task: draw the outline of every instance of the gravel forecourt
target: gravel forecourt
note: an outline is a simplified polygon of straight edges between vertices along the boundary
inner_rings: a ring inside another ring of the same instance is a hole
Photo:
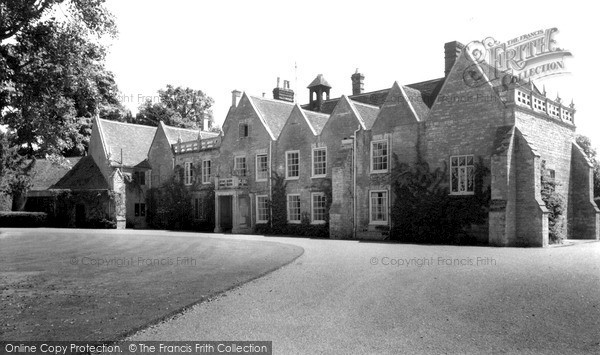
[[[178,316],[132,335],[128,340],[220,340],[271,340],[275,354],[354,353],[392,354],[397,353],[517,353],[526,354],[549,353],[600,353],[600,243],[591,241],[567,241],[567,245],[541,249],[419,245],[254,236],[223,235],[222,238],[252,241],[270,240],[301,246],[306,252],[292,263],[266,276],[229,291],[213,300],[198,305]]]

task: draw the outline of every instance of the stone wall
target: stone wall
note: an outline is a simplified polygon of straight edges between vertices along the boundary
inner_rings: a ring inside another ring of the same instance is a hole
[[[573,212],[569,215],[568,222],[571,239],[600,239],[600,224],[599,219],[600,211],[593,200],[593,167],[582,150],[577,144],[573,143],[572,151],[570,189],[571,191],[569,202],[569,209]]]
[[[168,180],[173,175],[174,159],[173,150],[165,132],[164,124],[161,121],[153,140],[148,153],[148,158],[149,162],[152,167],[151,182],[150,182],[153,187],[157,187]]]

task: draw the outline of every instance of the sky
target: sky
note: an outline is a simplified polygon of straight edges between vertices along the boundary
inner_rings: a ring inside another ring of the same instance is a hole
[[[567,74],[545,78],[534,82],[540,87],[545,86],[549,98],[559,95],[566,104],[573,100],[576,108],[575,121],[578,132],[590,137],[600,152],[600,124],[595,109],[600,51],[593,26],[597,21],[592,8],[576,1],[569,2],[545,1],[528,2],[522,1],[409,2],[389,1],[269,1],[107,0],[107,6],[116,17],[120,35],[110,42],[107,68],[113,72],[122,95],[122,102],[134,112],[147,97],[157,100],[157,91],[168,84],[202,90],[216,101],[213,110],[216,123],[221,124],[231,104],[231,91],[235,89],[260,97],[263,93],[270,99],[278,78],[290,81],[300,104],[308,102],[308,84],[321,73],[332,86],[331,97],[351,94],[351,76],[357,69],[365,75],[365,92],[388,88],[395,82],[406,84],[442,77],[444,73],[444,43],[456,40],[464,44],[490,37],[502,42],[542,29],[557,28],[559,32],[554,37],[558,46],[571,52],[572,56],[565,60]]]

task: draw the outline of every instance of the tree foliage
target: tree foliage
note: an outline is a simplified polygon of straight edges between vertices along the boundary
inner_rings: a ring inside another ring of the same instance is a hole
[[[147,191],[148,203],[147,220],[151,228],[159,229],[182,230],[188,229],[192,226],[193,216],[191,206],[192,197],[190,192],[181,180],[177,178],[178,174],[175,174],[170,180],[164,183],[160,187],[151,189]]]
[[[10,140],[7,134],[0,132],[0,194],[11,197],[12,201],[11,210],[19,210],[24,206],[24,202],[21,198],[26,190],[31,186],[31,173],[35,165],[36,160],[26,161],[24,157],[18,154],[18,148],[10,145]]]
[[[175,87],[171,85],[167,85],[167,87],[158,91],[159,101],[155,102],[151,99],[146,101],[140,105],[138,113],[135,118],[135,123],[153,126],[157,126],[161,120],[167,125],[185,128],[190,128],[206,130],[210,130],[213,122],[212,107],[214,100],[202,91],[189,88]],[[208,127],[204,127],[204,118],[209,121]]]
[[[592,143],[590,138],[586,136],[582,135],[577,135],[576,140],[577,144],[582,148],[592,163],[593,167],[593,175],[594,179],[593,184],[594,197],[600,197],[600,163],[597,159],[597,154],[596,150],[592,147]]]
[[[12,143],[23,147],[20,152],[29,155],[43,155],[47,153],[58,153],[70,155],[81,155],[87,147],[91,130],[91,117],[98,114],[114,119],[124,120],[126,112],[118,100],[118,91],[113,75],[104,68],[106,52],[100,38],[106,35],[115,36],[116,28],[112,16],[103,5],[104,0],[49,0],[45,1],[17,0],[0,0],[0,74],[0,123],[5,124],[14,134]]]

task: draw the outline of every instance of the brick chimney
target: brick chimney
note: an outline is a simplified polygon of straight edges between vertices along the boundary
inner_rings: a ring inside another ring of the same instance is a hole
[[[241,92],[237,90],[233,90],[232,93],[232,103],[231,107],[237,107],[237,106],[239,103],[241,96]]]
[[[273,89],[273,98],[277,100],[285,101],[290,102],[294,102],[294,91],[290,89],[290,84],[288,80],[283,80],[283,86],[280,86],[280,79],[278,76],[277,80],[277,84],[276,88]]]
[[[357,68],[355,73],[351,76],[352,84],[352,95],[356,95],[360,94],[364,92],[364,75],[360,73],[359,74],[358,68]]]
[[[451,42],[445,43],[444,47],[445,57],[445,76],[447,76],[454,65],[458,57],[465,46],[461,43],[457,41],[453,41]]]

